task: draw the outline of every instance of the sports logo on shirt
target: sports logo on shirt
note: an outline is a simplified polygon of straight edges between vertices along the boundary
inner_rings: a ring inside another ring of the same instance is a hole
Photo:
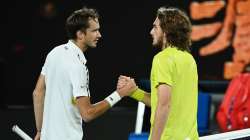
[[[76,98],[72,97],[71,102],[73,105],[76,105]]]

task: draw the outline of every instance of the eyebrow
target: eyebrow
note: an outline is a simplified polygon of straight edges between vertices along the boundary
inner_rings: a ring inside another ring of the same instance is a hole
[[[158,25],[154,23],[153,22],[153,27],[159,27],[161,25]]]
[[[89,31],[97,31],[101,29],[99,28],[94,28],[96,29],[92,29]]]
[[[93,31],[96,31],[100,29],[101,28],[95,28],[97,29],[93,29]]]

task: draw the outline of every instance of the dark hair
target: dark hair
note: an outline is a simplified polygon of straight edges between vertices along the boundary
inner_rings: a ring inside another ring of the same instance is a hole
[[[166,34],[166,37],[167,43],[176,47],[181,50],[190,52],[191,40],[191,34],[192,26],[190,21],[188,17],[184,12],[179,9],[171,7],[168,8],[164,7],[160,7],[157,11],[157,16],[160,21],[160,26],[165,34]]]
[[[99,18],[99,15],[96,9],[92,9],[84,7],[82,9],[74,11],[71,15],[67,18],[65,27],[67,32],[68,38],[71,39],[76,39],[76,35],[77,31],[81,30],[81,31],[85,32],[86,30],[89,26],[89,20],[92,19],[94,20]]]

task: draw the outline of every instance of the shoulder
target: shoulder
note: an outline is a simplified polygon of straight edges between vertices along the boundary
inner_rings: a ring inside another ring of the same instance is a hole
[[[65,44],[58,46],[54,47],[48,54],[47,57],[52,57],[56,55],[61,53],[63,51],[64,45]]]
[[[177,56],[175,54],[176,52],[171,51],[173,50],[167,49],[165,50],[164,50],[160,52],[155,55],[153,61],[159,63],[170,63],[168,62],[174,61],[175,58],[173,57]]]

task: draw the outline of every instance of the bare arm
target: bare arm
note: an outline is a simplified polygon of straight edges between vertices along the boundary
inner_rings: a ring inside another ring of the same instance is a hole
[[[76,103],[78,108],[79,108],[82,118],[85,122],[89,122],[94,119],[101,115],[105,112],[111,107],[107,101],[105,100],[103,100],[95,104],[91,104],[90,99],[89,97],[83,96],[82,97],[78,97]]]
[[[106,112],[111,106],[107,100],[105,99],[95,104],[91,104],[90,99],[91,98],[84,96],[80,96],[82,97],[78,97],[76,102],[78,109],[79,107],[80,113],[82,117],[85,122],[88,122],[96,118]],[[124,87],[116,90],[120,97],[121,98],[129,95],[128,91],[133,91],[137,88],[134,82],[130,82]],[[132,81],[134,80],[129,80]]]
[[[44,75],[40,75],[37,82],[36,86],[33,92],[33,99],[34,109],[36,125],[37,131],[40,132],[42,127],[43,117],[44,100],[45,94],[45,77]]]
[[[171,94],[171,87],[165,84],[162,84],[158,86],[158,100],[156,110],[154,122],[154,126],[153,127],[151,140],[160,140],[162,133],[167,121],[169,113],[170,108]]]

